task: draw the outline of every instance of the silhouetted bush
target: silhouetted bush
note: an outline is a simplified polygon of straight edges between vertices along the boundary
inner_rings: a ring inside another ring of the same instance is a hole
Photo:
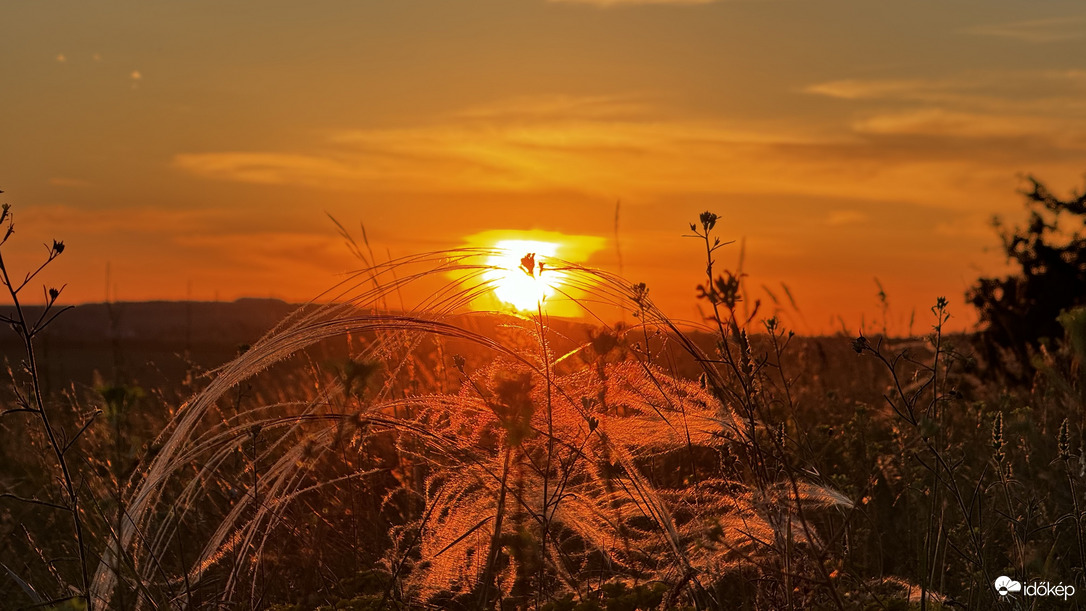
[[[1009,260],[1020,269],[1018,273],[1002,278],[981,278],[968,294],[968,299],[979,311],[980,321],[985,327],[981,337],[990,357],[997,362],[1001,359],[1015,364],[1023,375],[1032,370],[1030,355],[1043,341],[1064,336],[1057,318],[1061,312],[1086,303],[1086,236],[1083,231],[1086,214],[1086,193],[1074,193],[1066,200],[1056,197],[1038,180],[1029,176],[1031,188],[1023,192],[1029,214],[1028,223],[1023,227],[1006,228],[997,217],[995,224],[1000,231],[1004,250]]]

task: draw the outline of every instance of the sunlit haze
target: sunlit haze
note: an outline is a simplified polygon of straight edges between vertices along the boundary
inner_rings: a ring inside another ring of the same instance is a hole
[[[1000,271],[1004,263],[990,219],[1025,222],[1021,194],[1025,174],[1034,174],[1062,196],[1082,186],[1086,162],[1086,10],[1078,0],[865,3],[861,1],[477,0],[310,4],[275,2],[6,2],[0,20],[15,26],[3,36],[0,81],[4,84],[0,184],[17,217],[16,265],[31,264],[45,241],[64,239],[70,252],[47,271],[67,303],[160,299],[230,300],[246,296],[308,301],[359,267],[326,215],[368,239],[378,260],[469,245],[483,247],[525,238],[531,231],[581,237],[592,244],[577,261],[647,284],[656,303],[678,319],[699,320],[695,286],[704,281],[704,252],[683,234],[703,210],[719,213],[718,236],[736,243],[718,251],[718,265],[746,272],[749,303],[780,314],[802,334],[857,329],[882,315],[878,285],[886,290],[889,324],[904,332],[913,315],[919,331],[936,296],[948,296],[955,329],[975,320],[963,296],[980,273]],[[499,283],[506,302],[522,307],[548,288],[514,272]]]
[[[544,302],[553,297],[562,280],[561,272],[547,268],[547,258],[555,256],[558,245],[554,243],[519,240],[503,240],[494,245],[500,252],[488,258],[487,264],[495,267],[494,271],[486,273],[486,279],[494,284],[494,291],[499,300],[520,310],[533,311],[542,306]]]

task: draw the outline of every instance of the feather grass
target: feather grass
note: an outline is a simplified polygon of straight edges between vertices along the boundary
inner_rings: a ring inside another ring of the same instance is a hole
[[[604,325],[607,333],[642,338],[645,344],[620,358],[556,359],[546,335],[558,332],[541,311],[534,317],[470,311],[471,304],[494,289],[487,249],[464,249],[405,257],[356,272],[322,297],[328,303],[303,306],[232,362],[219,369],[207,387],[182,406],[158,440],[159,452],[131,487],[126,519],[93,575],[91,596],[107,608],[118,585],[117,558],[131,557],[141,588],[140,606],[193,606],[192,591],[214,583],[216,601],[261,600],[263,562],[278,537],[292,537],[299,516],[320,507],[345,506],[349,483],[380,495],[389,524],[379,564],[389,570],[389,594],[413,604],[471,596],[488,604],[490,587],[500,598],[523,601],[585,592],[584,574],[691,585],[691,601],[702,607],[712,598],[706,581],[751,565],[780,546],[781,526],[799,505],[849,507],[848,498],[814,483],[802,482],[797,496],[782,481],[770,486],[736,472],[676,487],[651,476],[654,462],[672,464],[695,451],[744,453],[754,431],[726,402],[728,382],[696,343],[651,303],[644,290],[612,274],[556,260],[546,264],[565,280],[558,296],[592,312],[617,308],[637,315],[638,325],[626,328]],[[359,338],[351,358],[381,378],[357,393],[353,381],[314,375],[274,400],[242,405],[228,417],[222,407],[231,390],[264,376],[278,376],[276,365],[328,341]],[[418,353],[430,343],[469,345],[480,362],[456,364],[462,381],[455,393],[420,387],[416,370],[426,367]],[[692,356],[710,379],[706,386],[682,379],[672,368],[649,356],[653,341]],[[198,543],[196,557],[163,562],[178,537]],[[412,307],[388,308],[392,296],[423,294]],[[383,462],[373,456],[385,442],[395,447],[396,456]],[[402,512],[400,499],[418,499],[426,510]],[[367,481],[396,473],[392,490]],[[496,335],[479,331],[497,319],[501,324]],[[790,545],[814,544],[804,535],[796,535]],[[337,452],[354,456],[332,468]]]

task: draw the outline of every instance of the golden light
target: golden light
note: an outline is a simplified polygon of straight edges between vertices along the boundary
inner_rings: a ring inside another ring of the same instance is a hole
[[[467,236],[465,247],[488,251],[477,262],[490,268],[483,273],[483,279],[493,288],[473,300],[472,306],[481,310],[512,309],[534,314],[540,307],[550,316],[572,318],[582,316],[584,308],[579,301],[585,297],[583,278],[575,283],[572,271],[560,269],[567,264],[587,264],[592,254],[605,248],[606,240],[599,236],[569,234],[544,230],[493,229]],[[534,266],[531,275],[522,266],[522,259],[529,254],[534,255]],[[539,263],[544,266],[540,272]]]
[[[548,269],[547,258],[554,257],[560,245],[553,242],[530,240],[503,240],[494,245],[499,252],[489,257],[486,264],[495,268],[484,274],[484,278],[494,285],[494,293],[499,300],[519,310],[534,311],[545,304],[547,300],[555,295],[562,282],[562,273],[553,269]]]

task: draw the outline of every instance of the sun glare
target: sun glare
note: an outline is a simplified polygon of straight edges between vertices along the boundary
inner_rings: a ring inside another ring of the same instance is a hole
[[[550,316],[572,318],[583,315],[582,300],[585,296],[586,277],[578,277],[565,264],[588,264],[592,255],[605,247],[607,240],[598,236],[570,234],[549,230],[492,229],[465,237],[465,248],[485,249],[485,254],[475,261],[488,267],[482,276],[491,288],[473,299],[473,306],[481,310],[514,309],[525,312],[535,312],[541,308]],[[531,274],[521,266],[527,255],[533,255],[532,267]]]
[[[503,240],[494,245],[498,252],[488,258],[487,264],[495,268],[485,273],[485,278],[493,284],[496,297],[502,302],[520,310],[533,311],[546,304],[547,299],[555,295],[562,279],[561,272],[547,269],[547,258],[554,257],[559,247],[558,243],[529,240]],[[533,269],[526,269],[525,264],[531,265]]]

